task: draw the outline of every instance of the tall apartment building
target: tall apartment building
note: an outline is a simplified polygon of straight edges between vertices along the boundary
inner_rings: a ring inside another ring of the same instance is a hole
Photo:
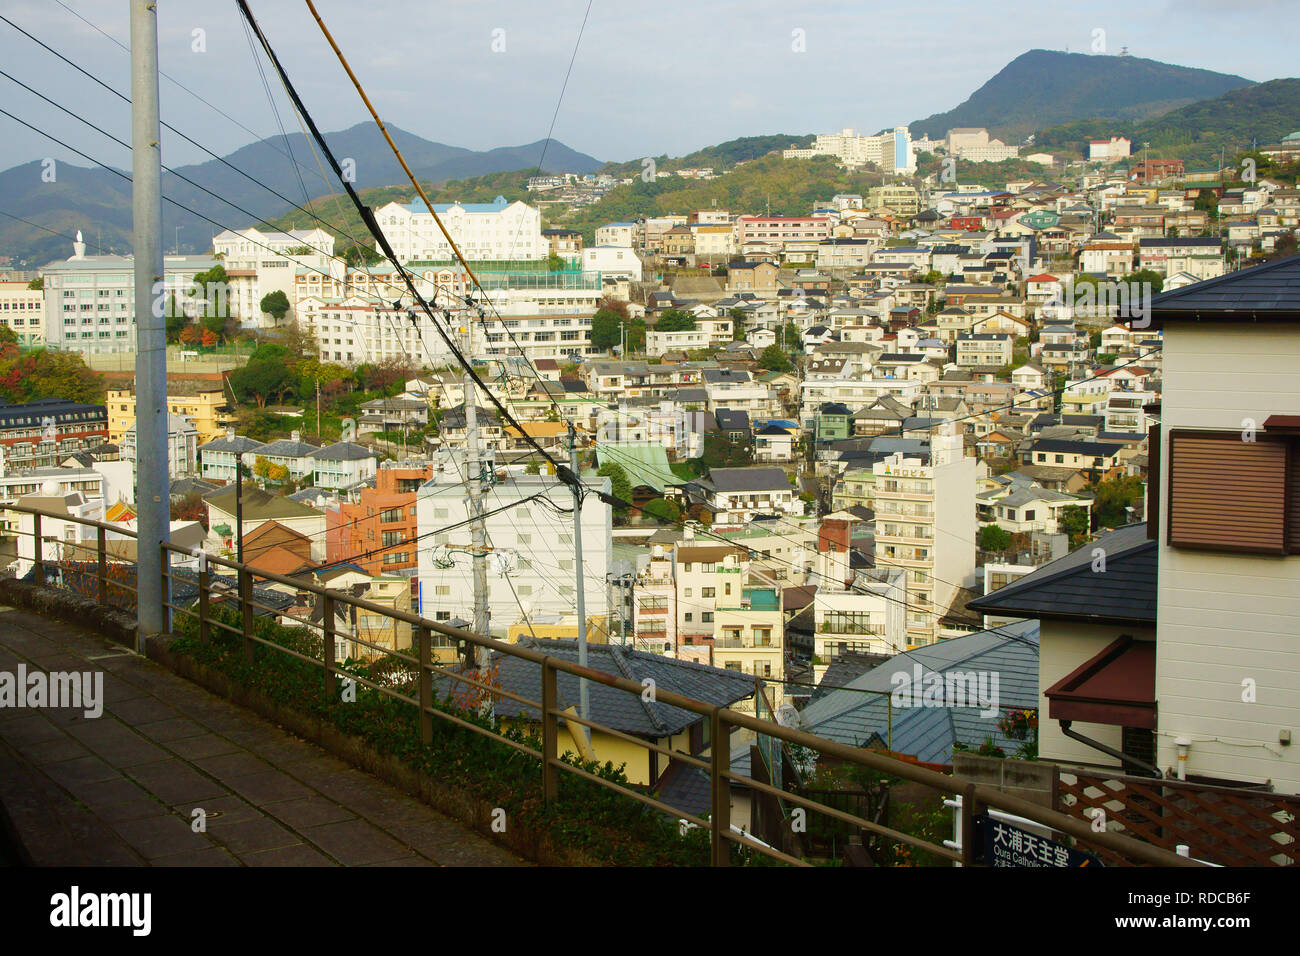
[[[674,553],[663,545],[654,545],[647,565],[637,576],[632,592],[632,626],[634,645],[637,650],[675,656],[678,639],[677,587],[675,579]]]
[[[412,578],[417,570],[418,531],[417,494],[419,487],[434,476],[435,468],[431,462],[384,462],[377,471],[375,487],[361,489],[355,502],[340,502],[334,507],[326,507],[326,549],[328,562],[353,562],[372,575],[399,575]]]
[[[13,330],[21,347],[33,347],[44,343],[44,292],[38,289],[29,289],[27,281],[5,281],[0,281],[0,324]]]
[[[785,158],[812,158],[818,156],[832,156],[845,166],[855,168],[869,163],[888,173],[912,174],[916,168],[915,153],[909,131],[905,125],[875,136],[860,136],[852,129],[845,129],[838,133],[818,135],[811,147],[804,149],[789,149],[784,151]]]
[[[334,237],[323,229],[295,230],[284,232],[264,232],[252,227],[243,230],[227,230],[213,238],[213,253],[220,256],[229,280],[227,299],[231,314],[240,318],[243,325],[257,327],[275,325],[274,321],[262,313],[260,304],[263,297],[274,291],[284,292],[292,307],[280,324],[292,321],[298,270],[340,275],[344,267],[341,261],[333,258]]]
[[[85,256],[85,244],[79,233],[72,258],[48,264],[42,269],[46,344],[52,348],[91,353],[121,353],[136,351],[134,268],[134,257],[111,255]],[[165,256],[164,263],[166,290],[175,293],[178,303],[183,303],[195,275],[211,268],[220,261],[209,256]]]
[[[897,453],[872,466],[875,477],[875,552],[877,567],[900,567],[906,571],[907,612],[906,631],[909,646],[933,643],[938,634],[938,621],[948,610],[958,588],[975,584],[976,517],[974,503],[976,484],[976,460],[964,456],[963,439],[956,426],[948,423],[932,438],[929,463]]]
[[[745,578],[737,573],[738,585],[731,594],[718,598],[711,664],[715,666],[754,676],[757,681],[762,681],[768,702],[774,710],[784,704],[784,617],[782,612],[780,588],[744,585]],[[750,698],[735,705],[739,710],[753,712],[754,700]]]
[[[947,131],[945,146],[949,156],[972,162],[998,162],[1018,157],[1018,147],[1006,144],[995,138],[990,138],[986,128],[954,128]]]
[[[501,195],[489,203],[458,203],[434,204],[433,209],[467,260],[485,260],[544,259],[549,255],[550,243],[542,234],[540,210],[519,201],[509,202]],[[423,200],[405,204],[391,202],[376,211],[377,222],[401,261],[444,261],[454,257],[446,237]]]
[[[554,510],[573,507],[572,495],[568,486],[548,475],[520,475],[491,484],[485,497],[486,527],[489,545],[490,626],[494,634],[502,634],[526,616],[539,619],[573,615],[577,602],[573,517]],[[472,559],[468,501],[458,470],[448,464],[418,489],[416,502],[419,539],[417,565],[419,614],[434,620],[473,619]],[[612,553],[612,516],[609,506],[588,494],[582,508],[583,576],[586,614],[590,617],[605,617],[607,607],[607,575]],[[555,508],[533,501],[520,505],[521,500],[543,494]],[[609,492],[608,478],[591,485]]]

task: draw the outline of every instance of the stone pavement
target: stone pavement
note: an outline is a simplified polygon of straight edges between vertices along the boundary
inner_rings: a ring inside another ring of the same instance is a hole
[[[88,719],[82,710],[0,706],[0,801],[24,850],[37,865],[102,866],[354,866],[497,866],[528,865],[517,857],[423,803],[115,643],[72,626],[0,606],[0,672],[16,673],[18,669],[70,672],[103,671],[103,715]],[[193,832],[191,821],[196,808],[206,812],[206,832]]]

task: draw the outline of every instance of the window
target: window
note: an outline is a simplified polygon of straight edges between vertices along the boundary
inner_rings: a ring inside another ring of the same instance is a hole
[[[713,623],[714,619],[714,612],[702,612],[701,617],[701,623]]]
[[[686,612],[684,615],[684,621],[688,623],[693,622],[693,612]]]
[[[381,512],[381,523],[387,523],[401,521],[403,517],[402,510],[399,506],[399,508],[388,509]]]
[[[716,589],[714,588],[701,588],[701,598],[715,598]]]
[[[450,596],[451,592],[450,586],[444,585],[438,585],[435,589],[436,596]]]
[[[1273,434],[1258,434],[1253,441],[1243,441],[1242,432],[1205,432],[1178,429],[1171,432],[1164,521],[1169,545],[1210,550],[1273,554],[1300,553],[1300,438],[1300,428],[1278,427],[1288,420],[1300,426],[1300,419],[1275,416],[1264,424]]]

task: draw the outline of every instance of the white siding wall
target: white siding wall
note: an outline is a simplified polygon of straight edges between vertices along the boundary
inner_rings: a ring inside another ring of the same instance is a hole
[[[1278,791],[1300,793],[1300,741],[1285,748],[1278,743],[1279,730],[1300,736],[1300,557],[1243,556],[1172,548],[1162,542],[1159,559],[1159,643],[1156,690],[1160,714],[1159,763],[1163,768],[1175,765],[1174,737],[1191,736],[1188,772],[1246,780],[1272,780]],[[1167,449],[1169,428],[1241,429],[1245,417],[1260,425],[1272,413],[1300,414],[1300,327],[1241,323],[1232,325],[1174,326],[1165,331],[1163,448]],[[1242,682],[1255,681],[1258,702],[1242,703]],[[1168,454],[1162,455],[1162,487],[1168,478]],[[1224,496],[1232,495],[1231,475],[1225,475]]]

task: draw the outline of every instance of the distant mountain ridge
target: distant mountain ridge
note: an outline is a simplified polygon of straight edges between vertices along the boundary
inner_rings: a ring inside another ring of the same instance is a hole
[[[1048,128],[1036,133],[1036,144],[1048,151],[1059,150],[1080,153],[1088,139],[1124,135],[1133,142],[1135,150],[1148,143],[1151,157],[1182,159],[1197,164],[1217,163],[1221,155],[1225,162],[1232,162],[1238,153],[1277,142],[1283,137],[1300,129],[1300,78],[1283,78],[1230,91],[1217,98],[1198,102],[1136,123],[1121,123],[1090,119]]]
[[[305,200],[341,190],[327,166],[324,180],[309,145],[300,132],[247,144],[223,159],[247,173],[256,183],[216,159],[177,168],[177,172],[236,205],[217,199],[171,173],[163,173],[163,193],[193,212],[187,212],[166,201],[163,207],[163,246],[170,253],[179,234],[181,251],[205,251],[212,235],[221,230],[208,219],[239,229],[294,211],[300,225],[312,224],[311,218],[257,183],[262,183],[302,207]],[[5,211],[67,234],[82,228],[92,253],[101,234],[105,251],[128,253],[131,241],[130,184],[112,172],[59,163],[55,183],[42,182],[40,163],[32,162],[0,172],[0,196],[5,196]],[[544,141],[480,151],[430,141],[396,127],[387,127],[418,179],[432,183],[537,167]],[[358,189],[402,183],[407,179],[376,126],[366,123],[325,135],[333,153],[354,170]],[[14,258],[32,261],[37,265],[72,254],[67,240],[5,217],[0,217],[0,249]],[[546,171],[592,173],[604,163],[553,140],[546,147],[544,164]]]
[[[1085,55],[1035,49],[1018,56],[956,108],[912,123],[909,128],[914,137],[942,138],[950,127],[983,127],[1014,145],[1041,128],[1092,118],[1136,122],[1203,100],[1214,99],[1231,90],[1254,85],[1251,79],[1130,56]]]

